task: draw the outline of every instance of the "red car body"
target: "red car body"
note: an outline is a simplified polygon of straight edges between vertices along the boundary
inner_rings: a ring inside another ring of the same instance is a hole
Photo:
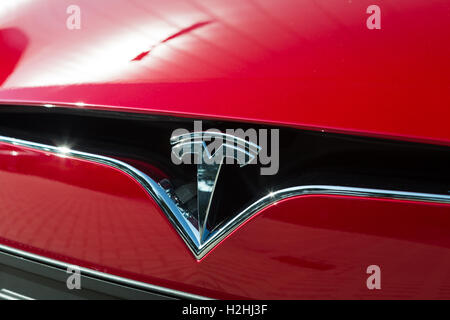
[[[52,106],[219,120],[226,120],[422,143],[450,147],[450,3],[445,0],[418,0],[378,1],[381,11],[381,30],[368,30],[366,9],[375,1],[284,0],[280,1],[247,0],[243,1],[75,0],[81,11],[81,29],[66,29],[67,8],[74,1],[22,0],[11,6],[0,3],[0,103],[9,106]],[[157,204],[136,181],[117,169],[85,160],[50,155],[34,149],[2,142],[0,146],[0,244],[23,251],[131,280],[211,298],[290,299],[343,299],[450,298],[450,204],[364,197],[317,195],[291,197],[266,207],[236,229],[199,261],[194,258]],[[372,264],[381,265],[382,290],[368,290],[366,268]]]

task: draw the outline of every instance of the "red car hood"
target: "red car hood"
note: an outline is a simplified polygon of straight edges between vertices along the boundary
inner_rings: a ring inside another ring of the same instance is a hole
[[[366,26],[367,8],[373,1],[288,0],[278,1],[249,0],[245,1],[81,0],[76,1],[81,10],[81,30],[68,30],[66,8],[74,1],[30,0],[17,0],[12,4],[0,4],[0,103],[55,104],[87,107],[116,108],[147,112],[245,120],[307,128],[385,136],[450,145],[450,42],[450,3],[446,0],[412,0],[378,1],[381,9],[381,30],[369,30]]]

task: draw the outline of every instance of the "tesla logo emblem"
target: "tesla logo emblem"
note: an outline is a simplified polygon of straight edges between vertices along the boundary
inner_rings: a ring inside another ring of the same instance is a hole
[[[176,158],[187,163],[191,163],[192,154],[194,154],[194,162],[197,166],[197,219],[198,241],[201,245],[208,238],[209,234],[207,227],[207,222],[216,184],[218,180],[222,165],[226,160],[226,163],[234,163],[234,159],[242,167],[256,160],[261,147],[248,141],[235,136],[218,132],[194,132],[171,137],[172,153]]]

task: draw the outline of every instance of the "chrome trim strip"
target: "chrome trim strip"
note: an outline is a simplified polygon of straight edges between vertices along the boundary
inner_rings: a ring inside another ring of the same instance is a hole
[[[139,289],[167,295],[177,298],[200,300],[209,300],[210,298],[205,297],[176,290],[158,286],[113,275],[90,269],[77,266],[77,267],[82,275],[116,283],[127,286],[130,286]],[[73,267],[74,265],[48,258],[11,247],[0,244],[0,252],[11,254],[21,258],[31,260],[61,269],[67,270],[68,267]]]
[[[438,203],[450,204],[450,195],[398,191],[378,189],[322,185],[309,185],[292,187],[272,192],[257,201],[238,214],[232,219],[219,229],[214,232],[208,240],[201,244],[196,241],[195,235],[187,235],[183,232],[193,232],[189,226],[185,226],[186,222],[182,217],[182,213],[178,207],[159,184],[142,172],[135,168],[121,161],[108,157],[35,143],[23,140],[0,136],[0,142],[2,142],[34,149],[53,153],[60,156],[78,158],[110,166],[120,170],[127,174],[141,184],[148,193],[157,203],[172,223],[175,228],[192,252],[196,259],[200,260],[219,243],[233,231],[252,216],[263,209],[279,201],[292,197],[306,195],[332,195],[364,197]]]
[[[0,299],[9,300],[36,300],[34,299],[29,297],[12,291],[7,289],[4,289],[4,288],[0,290]]]
[[[335,195],[344,196],[365,197],[382,199],[403,200],[422,202],[450,204],[450,196],[446,195],[410,192],[397,191],[378,189],[363,188],[323,185],[306,185],[288,188],[273,192],[255,202],[240,213],[217,231],[218,235],[216,237],[212,237],[210,242],[206,242],[201,248],[203,256],[224,239],[233,231],[251,217],[265,208],[282,200],[298,196],[309,195]]]
[[[171,222],[172,224],[188,246],[196,256],[195,248],[199,247],[198,238],[194,233],[194,231],[187,223],[178,207],[159,184],[139,170],[119,160],[99,155],[82,152],[64,148],[46,145],[8,137],[0,136],[0,142],[2,142],[14,145],[52,153],[62,157],[70,157],[94,162],[110,166],[119,170],[129,175],[139,183],[156,202]]]

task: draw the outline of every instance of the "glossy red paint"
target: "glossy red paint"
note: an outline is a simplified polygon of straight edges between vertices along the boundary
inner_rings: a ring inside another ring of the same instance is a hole
[[[129,278],[215,298],[315,299],[320,298],[342,299],[347,298],[448,298],[450,257],[450,205],[431,204],[335,196],[302,196],[280,202],[265,209],[233,233],[200,262],[196,261],[156,204],[134,180],[116,169],[86,161],[67,158],[2,143],[0,147],[0,178],[4,187],[0,189],[0,243],[63,261]],[[366,288],[366,267],[373,264],[382,265],[382,291],[371,291]]]
[[[74,1],[28,0],[15,0],[15,6],[0,5],[0,23],[2,30],[13,28],[28,40],[0,52],[0,74],[9,74],[0,88],[0,103],[49,103],[74,105],[81,102],[92,107],[118,108],[146,112],[255,121],[308,128],[392,137],[450,145],[450,128],[448,124],[450,100],[450,18],[450,3],[446,0],[413,0],[377,1],[382,13],[382,30],[368,30],[366,26],[367,8],[374,1],[312,0],[247,0],[243,1],[205,0],[166,1],[162,0],[77,0],[82,12],[81,30],[67,30],[66,25],[66,8]],[[5,63],[5,56],[14,56],[20,60]]]
[[[66,9],[73,0],[15,0],[13,5],[0,1],[0,104],[62,105],[77,108],[98,108],[257,122],[436,143],[450,145],[450,42],[450,3],[446,0],[414,0],[376,1],[382,11],[382,30],[366,29],[366,9],[374,1],[314,0],[247,0],[243,1],[207,0],[76,0],[82,11],[81,30],[68,30]],[[449,298],[450,228],[450,205],[443,205],[345,197],[305,196],[283,201],[264,210],[232,234],[200,262],[196,261],[156,204],[135,181],[120,171],[101,165],[0,143],[0,243],[78,265],[146,282],[215,298],[334,298]],[[366,287],[366,267],[372,264],[382,265],[382,291],[369,291]],[[150,174],[165,176],[157,168],[145,167]]]

